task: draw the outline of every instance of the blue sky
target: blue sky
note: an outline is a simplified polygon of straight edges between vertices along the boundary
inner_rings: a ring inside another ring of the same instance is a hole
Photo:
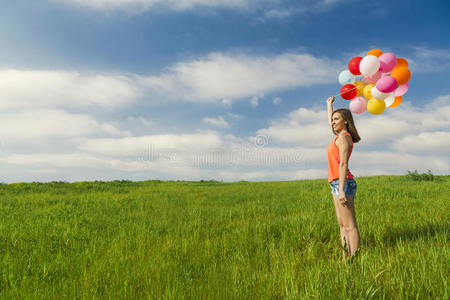
[[[365,54],[369,49],[378,48],[407,59],[413,74],[408,91],[401,106],[377,116],[366,114],[354,116],[363,141],[355,148],[350,167],[354,175],[405,174],[407,170],[431,170],[438,174],[449,174],[450,120],[450,41],[450,3],[443,1],[375,1],[329,0],[317,1],[241,0],[224,1],[212,0],[20,0],[3,3],[0,12],[0,119],[3,124],[0,134],[0,158],[2,182],[28,181],[116,179],[251,180],[286,180],[310,178],[326,178],[326,156],[322,155],[333,136],[326,123],[325,98],[339,93],[338,75],[352,57]],[[348,107],[348,102],[338,97],[335,107]],[[263,145],[255,145],[256,136],[263,139]],[[152,159],[142,159],[152,148]]]

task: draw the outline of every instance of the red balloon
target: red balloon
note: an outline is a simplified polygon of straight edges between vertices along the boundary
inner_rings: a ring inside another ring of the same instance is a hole
[[[340,94],[342,98],[347,100],[351,100],[356,97],[357,93],[357,89],[355,85],[351,84],[347,84],[343,85],[340,91]]]
[[[363,58],[358,56],[351,59],[348,65],[348,68],[351,73],[355,75],[361,75],[361,73],[359,67],[360,63]]]

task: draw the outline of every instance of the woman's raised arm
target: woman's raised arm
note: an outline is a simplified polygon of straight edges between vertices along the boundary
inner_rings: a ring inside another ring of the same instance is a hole
[[[333,102],[335,101],[335,97],[333,96],[332,96],[327,99],[328,121],[330,126],[332,126],[331,121],[332,123],[331,119],[333,111]]]

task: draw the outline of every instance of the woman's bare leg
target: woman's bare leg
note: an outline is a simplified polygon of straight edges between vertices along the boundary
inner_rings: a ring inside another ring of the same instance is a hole
[[[354,204],[354,197],[347,197],[347,204],[345,205],[341,204],[338,199],[334,196],[335,207],[338,215],[341,219],[343,227],[344,235],[345,236],[350,257],[358,250],[360,246],[360,236],[356,220]]]
[[[347,197],[348,203],[344,207],[344,216],[343,216],[345,232],[349,239],[349,251],[351,256],[359,249],[360,245],[360,236],[356,220],[355,210],[354,203],[354,197]]]
[[[345,232],[344,225],[342,218],[340,215],[340,211],[338,205],[338,197],[333,195],[335,210],[338,224],[340,229],[340,233],[341,243],[343,249],[342,253],[344,259],[348,254],[345,250],[345,246],[346,242],[348,244],[348,237],[345,236]],[[348,250],[348,246],[347,245],[347,248]]]

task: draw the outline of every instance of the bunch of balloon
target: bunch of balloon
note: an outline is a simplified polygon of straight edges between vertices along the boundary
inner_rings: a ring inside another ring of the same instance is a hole
[[[411,77],[411,73],[408,67],[408,62],[403,58],[398,58],[392,53],[384,53],[378,49],[373,49],[369,51],[365,57],[355,57],[351,59],[348,65],[348,69],[341,72],[338,79],[342,86],[340,92],[342,98],[350,101],[350,109],[353,113],[360,114],[366,111],[376,115],[383,113],[387,107],[393,108],[401,104],[403,95],[408,91],[409,86],[408,82]]]

